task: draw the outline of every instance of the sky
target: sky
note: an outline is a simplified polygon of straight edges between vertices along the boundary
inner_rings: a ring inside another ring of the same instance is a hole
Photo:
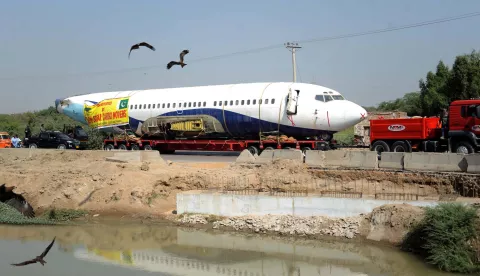
[[[43,109],[53,105],[56,98],[95,92],[256,82],[293,81],[291,53],[282,45],[286,42],[299,40],[302,48],[297,51],[297,82],[315,83],[339,91],[349,100],[365,106],[375,105],[382,101],[395,99],[418,89],[418,82],[442,60],[451,66],[456,56],[480,49],[480,38],[478,31],[480,16],[426,26],[384,33],[333,40],[304,43],[300,41],[395,27],[480,11],[480,1],[476,0],[361,0],[300,0],[296,1],[276,0],[251,1],[193,0],[171,1],[147,0],[126,1],[122,0],[85,1],[24,0],[20,1],[1,1],[0,18],[0,113],[16,113]],[[165,69],[169,60],[177,60],[182,49],[190,49],[184,68]],[[128,60],[128,53],[130,46],[143,40],[155,46],[156,52],[143,47],[133,52]],[[234,53],[276,45],[267,50],[241,54]]]

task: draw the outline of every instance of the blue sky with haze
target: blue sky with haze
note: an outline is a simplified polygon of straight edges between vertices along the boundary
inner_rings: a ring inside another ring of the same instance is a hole
[[[172,1],[147,0],[127,1],[123,0],[83,1],[24,0],[20,1],[3,1],[0,13],[0,56],[0,113],[14,113],[45,108],[54,104],[54,99],[79,94],[115,90],[128,90],[252,82],[292,81],[291,53],[281,45],[288,41],[313,39],[392,27],[480,11],[480,0],[407,0],[399,1],[383,0],[289,1],[281,0],[249,1],[194,0]],[[335,89],[354,102],[368,106],[399,97],[418,88],[418,80],[434,69],[440,59],[451,65],[456,55],[480,49],[480,37],[478,31],[480,16],[465,19],[422,27],[366,36],[303,44],[297,55],[298,72],[297,82],[313,82]],[[177,59],[179,52],[189,48],[185,68],[165,69],[168,61]],[[202,59],[277,44],[281,47],[265,51],[214,59]],[[128,60],[128,50],[131,45],[146,40],[158,49],[154,52],[144,48],[133,52]],[[151,67],[134,71],[122,69]]]

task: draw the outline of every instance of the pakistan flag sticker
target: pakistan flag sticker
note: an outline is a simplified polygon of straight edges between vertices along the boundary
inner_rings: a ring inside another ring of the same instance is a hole
[[[128,103],[129,99],[124,99],[119,102],[119,105],[118,109],[126,109],[128,107]]]

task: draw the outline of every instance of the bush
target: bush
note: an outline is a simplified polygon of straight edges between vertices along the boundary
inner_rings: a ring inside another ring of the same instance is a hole
[[[468,273],[480,271],[480,263],[477,257],[477,249],[474,245],[478,242],[478,217],[475,208],[453,203],[443,203],[433,208],[427,206],[424,219],[408,233],[402,243],[402,249],[419,254],[429,263],[444,271],[449,272]]]

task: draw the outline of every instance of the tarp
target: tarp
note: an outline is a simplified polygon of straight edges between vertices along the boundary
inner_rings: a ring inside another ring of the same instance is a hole
[[[129,124],[128,107],[129,97],[123,97],[119,98],[105,99],[94,105],[86,105],[84,102],[84,116],[90,128],[101,128],[108,127],[125,125]]]

